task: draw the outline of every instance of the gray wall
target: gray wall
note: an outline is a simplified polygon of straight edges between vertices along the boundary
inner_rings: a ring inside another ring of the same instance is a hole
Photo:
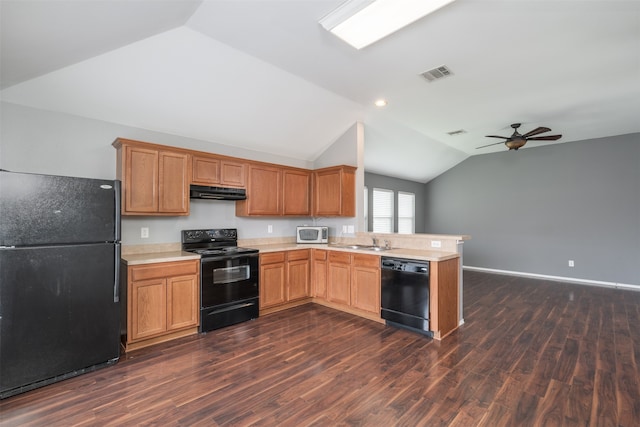
[[[367,230],[373,230],[372,196],[373,188],[379,188],[391,190],[395,191],[394,210],[394,217],[396,220],[394,223],[394,232],[397,232],[397,191],[415,193],[415,212],[416,218],[415,233],[424,233],[426,229],[424,221],[425,215],[425,196],[424,198],[425,185],[421,183],[372,173],[365,171],[365,186],[367,187],[369,204],[368,221]]]
[[[25,107],[3,102],[1,106],[0,123],[0,168],[13,171],[107,179],[115,179],[116,169],[116,151],[111,145],[114,139],[121,137],[198,150],[297,167],[313,168],[312,164],[300,160],[276,156],[269,153],[259,152],[222,144],[192,139],[75,116]],[[239,238],[280,237],[295,236],[295,226],[305,224],[319,224],[331,226],[332,233],[341,234],[342,225],[356,224],[355,218],[243,218],[235,216],[235,202],[194,200],[191,204],[191,214],[187,217],[125,217],[122,221],[122,244],[176,243],[180,241],[180,230],[217,227],[234,227],[239,229]],[[141,239],[140,227],[149,227],[149,238]],[[344,163],[354,162],[354,154],[348,153]],[[268,225],[273,225],[273,233],[267,233]]]
[[[640,286],[640,133],[612,137],[473,156],[426,184],[426,205],[425,228],[433,233],[470,234],[473,238],[464,244],[464,265],[469,266]],[[575,268],[567,267],[570,259],[575,261]]]

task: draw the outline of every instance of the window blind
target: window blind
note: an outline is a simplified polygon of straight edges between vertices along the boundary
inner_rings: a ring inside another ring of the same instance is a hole
[[[415,231],[415,194],[404,192],[398,192],[398,234],[413,234]]]
[[[389,233],[393,233],[394,209],[394,192],[390,190],[374,188],[373,191],[373,232]]]

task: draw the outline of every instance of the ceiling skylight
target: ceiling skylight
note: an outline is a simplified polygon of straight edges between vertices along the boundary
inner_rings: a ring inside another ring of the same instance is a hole
[[[357,49],[361,49],[381,39],[450,3],[455,0],[348,0],[326,16],[320,20],[320,24],[329,31]]]

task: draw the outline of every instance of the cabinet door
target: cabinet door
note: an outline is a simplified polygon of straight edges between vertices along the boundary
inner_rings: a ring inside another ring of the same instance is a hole
[[[261,265],[260,270],[260,278],[259,282],[260,290],[260,294],[259,298],[260,304],[260,308],[266,308],[284,303],[286,300],[285,289],[285,265],[284,261],[279,263]]]
[[[154,213],[158,211],[158,162],[159,154],[157,150],[140,148],[138,147],[124,146],[124,153],[124,200],[123,213]]]
[[[318,298],[327,299],[327,251],[323,250],[313,249],[312,264],[312,275],[313,279],[312,282],[314,287],[313,296]]]
[[[164,213],[189,214],[189,179],[190,175],[189,160],[189,155],[180,153],[166,152],[159,152],[159,212]]]
[[[283,211],[284,215],[301,216],[309,216],[311,213],[311,200],[310,196],[311,184],[311,175],[309,171],[302,171],[285,169],[283,172]]]
[[[219,185],[221,172],[220,169],[220,160],[215,158],[194,156],[192,162],[192,181],[194,184],[205,185]]]
[[[299,259],[289,260],[287,263],[287,301],[291,301],[304,298],[309,297],[310,293],[310,262],[308,250],[300,252],[305,252],[305,259]]]
[[[340,166],[317,170],[313,173],[313,216],[340,216],[351,217],[355,216],[355,174],[356,168],[349,166]]]
[[[351,306],[373,313],[380,314],[380,293],[381,289],[380,278],[380,268],[375,268],[358,266],[355,262],[352,267],[351,302]]]
[[[167,279],[167,330],[173,330],[193,326],[197,326],[199,321],[199,310],[198,295],[199,289],[197,276],[184,276],[180,277],[172,277]]]
[[[327,299],[332,302],[348,305],[350,304],[350,291],[351,269],[349,264],[333,262],[329,260],[328,271]]]
[[[132,283],[131,284],[129,299],[130,308],[128,329],[129,341],[134,341],[140,339],[162,334],[166,332],[167,324],[166,298],[167,294],[166,279],[151,279]]]
[[[315,199],[314,208],[314,214],[317,216],[333,216],[340,215],[341,209],[341,177],[339,169],[330,171],[315,172],[314,179],[314,195]]]
[[[244,188],[246,186],[245,177],[245,164],[226,160],[221,160],[220,165],[220,184],[223,186]]]
[[[246,202],[246,210],[245,215],[269,215],[274,216],[281,215],[282,209],[282,169],[273,167],[258,165],[250,165],[248,174],[247,197],[246,201],[240,201],[236,206],[238,215],[238,207],[245,205],[241,202]]]

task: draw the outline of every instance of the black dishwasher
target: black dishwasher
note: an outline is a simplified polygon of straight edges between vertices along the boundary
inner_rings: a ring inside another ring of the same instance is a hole
[[[434,335],[429,329],[429,262],[397,258],[381,257],[381,316],[388,325],[400,327],[430,336]]]

